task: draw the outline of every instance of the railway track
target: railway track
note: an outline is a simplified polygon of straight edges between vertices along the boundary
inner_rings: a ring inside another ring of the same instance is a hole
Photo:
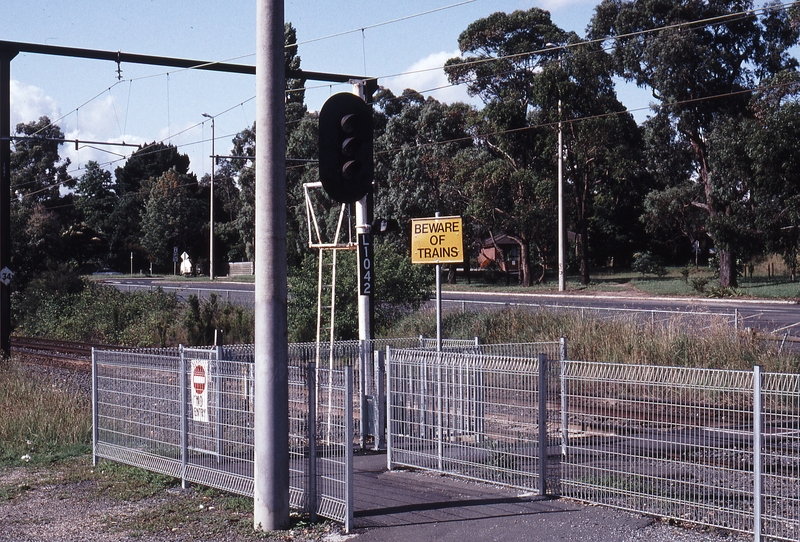
[[[12,354],[25,363],[58,367],[87,372],[91,372],[91,353],[93,347],[103,347],[107,345],[66,341],[19,337],[11,337],[11,348]]]

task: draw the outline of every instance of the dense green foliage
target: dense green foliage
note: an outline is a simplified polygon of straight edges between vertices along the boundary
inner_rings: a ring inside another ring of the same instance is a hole
[[[17,334],[24,336],[123,345],[162,346],[173,343],[184,334],[175,326],[182,309],[178,300],[171,294],[167,294],[160,290],[125,293],[111,286],[102,285],[82,278],[69,269],[61,268],[44,272],[32,280],[24,292],[15,293],[12,299],[12,316]]]
[[[418,309],[431,295],[431,288],[434,278],[430,268],[411,264],[409,258],[398,253],[391,242],[376,242],[375,249],[376,291],[374,296],[375,314],[374,330],[380,333],[391,327],[397,319]],[[304,261],[298,272],[290,278],[289,317],[289,339],[292,343],[316,340],[318,267],[318,258],[309,256]],[[357,295],[355,265],[356,265],[355,251],[340,251],[337,262],[335,334],[337,339],[358,339]],[[322,335],[324,341],[328,335]],[[326,307],[331,304],[326,300]]]
[[[12,301],[12,315],[17,335],[128,346],[173,346],[179,344],[204,345],[214,344],[216,330],[220,333],[219,342],[236,343],[251,343],[253,339],[253,310],[223,302],[213,294],[207,299],[199,300],[194,295],[185,303],[160,289],[123,292],[114,287],[85,279],[69,269],[64,267],[44,272],[33,279],[24,292],[14,294]]]

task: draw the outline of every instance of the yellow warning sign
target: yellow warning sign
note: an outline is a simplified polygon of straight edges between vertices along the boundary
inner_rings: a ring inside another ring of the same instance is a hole
[[[411,254],[412,263],[460,263],[464,261],[463,246],[463,237],[462,218],[457,216],[441,217],[412,219]]]

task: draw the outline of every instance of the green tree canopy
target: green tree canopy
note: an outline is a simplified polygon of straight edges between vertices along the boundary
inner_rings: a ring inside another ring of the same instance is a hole
[[[748,215],[739,211],[747,202],[742,199],[748,192],[747,187],[737,183],[750,182],[740,176],[713,175],[709,145],[712,131],[725,125],[719,118],[736,119],[747,114],[751,90],[760,82],[782,71],[796,69],[797,61],[788,54],[788,48],[797,42],[797,27],[790,26],[787,12],[778,4],[769,4],[760,19],[752,9],[752,2],[735,0],[710,0],[688,3],[677,0],[604,0],[597,8],[590,26],[589,38],[613,40],[612,54],[617,74],[651,90],[657,102],[654,109],[662,125],[671,124],[679,146],[692,150],[693,167],[688,176],[672,179],[671,186],[686,185],[683,194],[697,196],[690,202],[707,216],[706,230],[717,246],[720,268],[720,286],[736,286],[736,252],[738,245],[748,243],[736,234],[753,229],[741,221]],[[688,188],[698,182],[702,189],[699,193]]]
[[[462,57],[449,60],[444,68],[451,82],[466,84],[470,93],[481,97],[486,104],[475,140],[496,160],[505,161],[475,172],[472,194],[484,194],[488,199],[480,212],[488,230],[506,234],[517,240],[523,253],[523,281],[529,284],[527,248],[533,243],[543,255],[557,253],[553,249],[556,206],[556,164],[559,151],[555,137],[560,130],[564,137],[565,188],[568,223],[576,233],[582,282],[589,283],[590,238],[596,234],[605,247],[609,240],[624,237],[629,228],[613,224],[633,213],[619,213],[613,206],[624,206],[627,211],[636,210],[637,196],[643,193],[640,151],[640,134],[632,118],[617,99],[613,86],[611,58],[596,44],[583,42],[577,35],[561,29],[551,21],[549,13],[538,8],[528,10],[494,14],[471,24],[458,38]],[[490,190],[484,192],[477,190],[482,185]]]

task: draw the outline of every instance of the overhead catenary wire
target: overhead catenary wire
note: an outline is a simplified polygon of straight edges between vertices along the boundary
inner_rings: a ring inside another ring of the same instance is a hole
[[[731,14],[725,14],[705,19],[678,23],[632,33],[577,42],[556,47],[546,48],[509,55],[478,59],[471,62],[461,64],[461,66],[509,59],[536,54],[540,54],[559,49],[565,49],[598,42],[611,41],[643,35],[667,29],[705,25],[717,25],[736,20],[736,18],[751,17],[758,13],[783,8],[793,4],[785,3],[752,10],[746,10]],[[289,45],[293,46],[334,37],[348,33],[361,32],[368,28],[372,28],[405,20],[473,2],[477,0],[471,0],[420,13],[348,31]],[[128,109],[130,105],[130,97],[132,84],[134,80],[142,79],[156,76],[149,75],[132,79],[118,81],[113,85],[51,123],[55,124],[73,112],[77,111],[113,88],[118,84],[125,81],[129,81]],[[441,70],[443,66],[416,70],[389,75],[385,75],[378,77],[381,79]],[[448,85],[444,85],[430,89],[418,91],[423,94],[450,87],[468,83],[462,82]],[[221,115],[235,108],[239,107],[256,97],[252,97],[231,107],[217,114]],[[199,123],[174,134],[170,133],[168,141],[181,134],[197,127]],[[329,87],[330,84],[315,86],[307,86],[296,91],[303,91],[314,88]],[[190,67],[179,70],[167,71],[165,75],[196,68]],[[650,107],[627,110],[628,112],[648,109]],[[243,58],[250,55],[244,55],[236,58]],[[191,145],[191,143],[179,145],[182,146]],[[126,126],[128,116],[126,110]],[[294,92],[290,90],[286,92]]]

